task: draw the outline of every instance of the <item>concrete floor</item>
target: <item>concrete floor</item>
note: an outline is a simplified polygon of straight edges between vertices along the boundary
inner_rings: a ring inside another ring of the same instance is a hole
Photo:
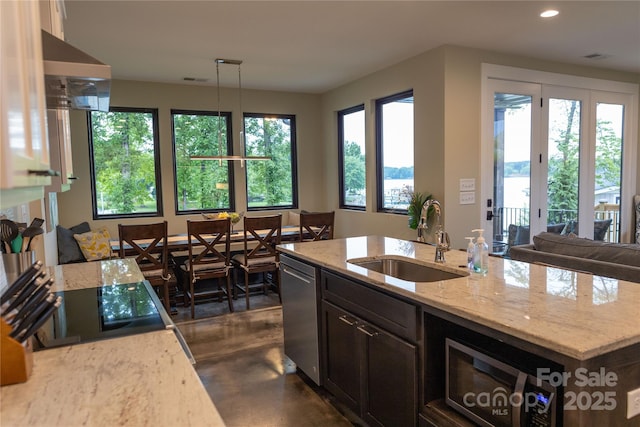
[[[196,320],[190,320],[190,308],[178,307],[178,314],[172,318],[184,336],[197,362],[195,369],[226,424],[230,427],[239,426],[353,426],[331,403],[331,398],[310,382],[306,382],[296,373],[295,366],[283,353],[282,313],[277,294],[251,296],[251,310],[246,310],[243,297],[234,302],[236,311],[229,314],[227,302],[209,302],[196,305]]]

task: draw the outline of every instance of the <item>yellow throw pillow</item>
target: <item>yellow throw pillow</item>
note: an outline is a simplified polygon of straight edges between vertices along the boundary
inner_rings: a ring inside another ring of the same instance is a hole
[[[91,261],[104,259],[108,259],[111,257],[110,234],[106,228],[103,228],[97,231],[91,231],[80,234],[74,234],[74,237],[87,261]]]

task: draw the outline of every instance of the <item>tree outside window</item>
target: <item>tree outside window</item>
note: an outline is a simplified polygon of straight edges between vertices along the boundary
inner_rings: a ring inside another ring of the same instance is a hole
[[[340,207],[364,210],[366,206],[366,180],[365,135],[365,119],[364,104],[338,112],[339,155],[340,171]]]
[[[234,210],[233,197],[233,169],[229,167],[229,161],[205,160],[190,160],[191,156],[201,155],[205,156],[228,155],[230,151],[230,113],[200,112],[192,111],[172,110],[173,142],[175,165],[175,189],[176,214],[212,211],[225,211]]]
[[[113,108],[108,112],[93,111],[88,113],[91,165],[93,214],[95,219],[102,218],[132,216],[162,216],[162,209],[159,170],[159,160],[157,116],[157,109]]]
[[[244,117],[245,156],[267,156],[272,160],[262,161],[249,161],[245,162],[247,182],[247,202],[248,210],[256,210],[274,208],[297,208],[296,164],[295,159],[295,139],[296,135],[295,116],[290,115],[246,113]]]

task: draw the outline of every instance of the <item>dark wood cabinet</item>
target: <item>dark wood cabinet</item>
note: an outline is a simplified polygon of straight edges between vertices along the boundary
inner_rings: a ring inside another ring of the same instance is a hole
[[[322,387],[334,396],[339,409],[350,408],[353,413],[347,415],[371,426],[466,427],[476,424],[446,403],[446,339],[450,338],[475,348],[493,358],[534,376],[540,367],[548,367],[553,372],[573,375],[557,396],[560,414],[555,425],[587,427],[605,425],[637,426],[639,417],[626,418],[628,392],[638,387],[640,368],[637,355],[640,351],[639,343],[612,350],[585,360],[576,359],[553,347],[528,340],[524,330],[495,328],[495,323],[475,316],[462,316],[454,301],[441,300],[436,306],[421,301],[417,294],[422,291],[416,285],[416,297],[392,285],[373,282],[367,277],[320,260],[314,263],[304,258],[320,272],[318,299]],[[563,410],[570,396],[574,405],[585,404],[576,398],[594,399],[603,392],[615,392],[617,406],[612,411],[595,408]],[[576,372],[600,374],[602,368],[618,377],[616,386],[585,385],[575,379]],[[502,318],[505,313],[498,313],[496,319]]]
[[[363,392],[363,406],[362,411],[364,420],[371,425],[398,426],[416,426],[417,365],[417,349],[415,345],[406,342],[380,329],[365,324],[356,328],[364,335]]]
[[[356,328],[358,320],[343,310],[328,303],[323,303],[322,314],[324,326],[324,350],[326,363],[325,370],[326,374],[324,384],[326,389],[357,413],[359,413],[361,408],[360,403],[361,399],[360,394],[361,383],[360,358],[358,352],[358,332]]]
[[[372,300],[378,303],[380,299],[389,298],[391,303],[406,303],[364,287],[360,290],[351,288],[356,293],[349,300],[351,305],[348,309],[339,305],[341,301],[326,293],[327,298],[322,301],[322,324],[324,371],[324,387],[344,404],[350,408],[368,424],[374,426],[416,426],[418,409],[418,345],[400,337],[380,326],[381,321],[377,317],[375,324],[370,318],[364,317],[370,312],[380,312],[386,309],[367,305]],[[354,282],[331,273],[323,272],[322,277],[323,289],[346,289],[341,286],[348,282],[352,285],[361,286]],[[408,328],[413,332],[417,318],[417,312],[415,307],[408,305],[404,309],[414,312],[414,316],[407,316],[415,323]],[[404,326],[394,322],[396,329],[405,330]]]

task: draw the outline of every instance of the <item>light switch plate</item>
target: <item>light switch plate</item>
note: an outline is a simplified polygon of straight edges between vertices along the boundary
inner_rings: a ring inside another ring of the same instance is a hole
[[[640,388],[627,392],[627,419],[629,419],[639,414],[640,414]]]
[[[465,192],[460,192],[459,194],[460,200],[460,204],[462,205],[471,204],[475,204],[475,192],[473,191],[469,191]]]
[[[460,179],[459,184],[459,191],[464,192],[475,191],[475,178],[469,178],[467,179]]]

